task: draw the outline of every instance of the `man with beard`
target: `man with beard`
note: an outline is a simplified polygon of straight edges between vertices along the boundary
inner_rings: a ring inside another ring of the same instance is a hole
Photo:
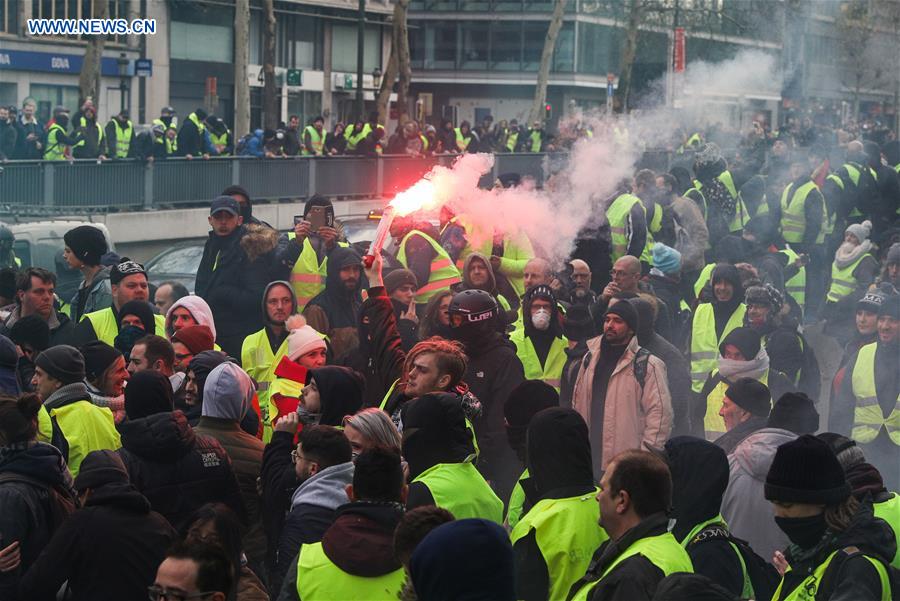
[[[799,331],[797,323],[788,316],[782,316],[783,296],[768,283],[763,286],[750,286],[744,294],[747,308],[744,325],[753,329],[761,335],[770,361],[770,367],[785,374],[797,387],[802,392],[813,398],[818,398],[820,386],[820,374],[817,361],[810,345]]]
[[[549,286],[540,285],[529,289],[525,294],[523,301],[523,324],[511,333],[510,339],[516,347],[516,353],[522,364],[526,378],[542,380],[559,391],[562,371],[566,361],[565,351],[568,346],[568,341],[563,334],[556,298]]]
[[[719,264],[714,268],[711,280],[714,298],[712,302],[699,304],[694,314],[691,331],[690,350],[692,389],[696,392],[700,393],[710,371],[716,367],[716,350],[723,339],[734,329],[742,324],[746,308],[743,302],[744,292],[738,270],[733,265]]]
[[[640,347],[635,333],[639,328],[637,311],[631,303],[620,300],[607,310],[604,322],[603,335],[587,341],[588,352],[579,369],[572,396],[572,406],[585,420],[589,427],[595,474],[605,470],[613,457],[624,450],[641,448],[644,444],[659,448],[668,437],[672,428],[673,415],[665,368],[662,360]]]
[[[493,296],[481,290],[465,290],[454,295],[449,306],[449,312],[453,337],[464,345],[469,360],[464,379],[483,407],[482,415],[473,421],[480,449],[479,469],[501,498],[507,498],[521,469],[505,438],[503,420],[503,406],[511,391],[525,379],[522,365],[515,353],[515,347],[497,331],[498,308]]]
[[[339,363],[359,345],[358,323],[362,302],[362,260],[358,253],[351,248],[337,247],[329,254],[325,289],[309,302],[303,312],[307,319],[307,323],[317,331],[327,335],[331,342],[335,358],[335,363]]]
[[[832,404],[828,428],[836,433],[850,434],[873,464],[885,475],[885,485],[894,490],[899,485],[896,459],[900,442],[900,372],[897,368],[897,358],[900,354],[900,296],[891,296],[883,301],[878,314],[878,341],[862,347],[847,365],[847,372],[843,380],[837,402]]]

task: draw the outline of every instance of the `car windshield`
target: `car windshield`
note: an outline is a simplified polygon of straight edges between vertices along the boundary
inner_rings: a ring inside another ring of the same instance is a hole
[[[203,254],[203,246],[187,246],[189,247],[178,248],[158,257],[149,268],[150,272],[173,274],[179,273],[184,274],[196,274]]]

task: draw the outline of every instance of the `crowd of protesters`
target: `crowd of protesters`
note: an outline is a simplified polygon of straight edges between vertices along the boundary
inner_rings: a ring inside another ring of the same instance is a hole
[[[900,483],[900,146],[891,140],[829,139],[791,124],[779,133],[755,126],[733,153],[722,154],[712,129],[682,136],[678,163],[667,173],[641,169],[597,205],[605,224],[579,234],[572,257],[557,265],[528,236],[445,211],[394,218],[386,251],[363,260],[368,244],[345,241],[330,200],[314,194],[290,232],[279,232],[253,215],[251,191],[232,185],[210,203],[209,227],[193,295],[175,281],[152,286],[141,263],[110,255],[102,231],[86,224],[65,233],[65,261],[85,276],[72,299],[57,298],[54,273],[28,266],[8,269],[0,346],[0,598],[143,599],[344,599],[890,599],[899,596]],[[176,130],[172,112],[160,116],[163,143],[202,157],[210,117],[197,110]],[[837,373],[822,373],[809,328],[816,328],[845,348]],[[384,138],[377,121],[355,123],[340,152],[357,151]],[[326,153],[329,141],[315,123],[297,141],[297,152]],[[448,124],[432,147],[459,152],[467,133]],[[431,148],[427,134],[403,127],[396,148]],[[468,141],[495,150],[503,128],[482,126]],[[497,189],[529,185],[512,172],[494,182]],[[264,131],[249,147],[265,155],[273,146]],[[545,185],[563,191],[568,182],[556,176]]]

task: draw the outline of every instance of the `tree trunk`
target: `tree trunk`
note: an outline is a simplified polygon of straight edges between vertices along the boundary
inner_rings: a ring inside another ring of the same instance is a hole
[[[275,59],[276,49],[276,18],[274,8],[274,0],[264,0],[266,23],[264,34],[264,50],[263,63],[264,81],[263,98],[264,128],[273,130],[277,129],[280,115],[276,92]]]
[[[529,124],[539,121],[543,123],[544,107],[546,101],[547,87],[553,55],[557,38],[563,24],[563,19],[567,0],[556,0],[542,51],[541,59],[530,117]]]
[[[397,48],[397,56],[399,75],[399,82],[397,92],[398,122],[402,127],[409,119],[408,114],[408,94],[411,77],[410,55],[407,22],[407,13],[409,0],[396,0],[394,29]]]
[[[394,6],[391,43],[389,58],[383,74],[378,94],[376,100],[376,106],[379,117],[379,123],[386,124],[389,111],[388,108],[390,100],[390,96],[393,91],[394,84],[397,78],[399,69],[399,60],[398,55],[399,49],[398,34],[399,24],[402,18],[405,24],[405,9],[401,7],[399,0]]]
[[[629,0],[628,18],[626,26],[626,35],[619,75],[619,82],[616,92],[622,112],[627,112],[633,66],[636,55],[640,24],[642,16],[642,0]]]
[[[235,85],[234,130],[232,130],[236,140],[250,131],[250,95],[248,75],[249,49],[249,25],[250,17],[249,0],[236,0],[234,24],[235,36],[234,77]]]
[[[99,108],[100,68],[106,37],[101,34],[90,38],[85,51],[84,59],[79,77],[79,109],[87,98],[92,98],[96,107]],[[104,19],[108,17],[108,1],[93,2],[92,18],[99,19]]]

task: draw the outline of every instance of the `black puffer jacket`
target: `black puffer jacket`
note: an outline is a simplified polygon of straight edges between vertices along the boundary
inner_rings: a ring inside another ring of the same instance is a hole
[[[195,434],[182,411],[176,411],[169,413],[160,413],[144,418],[126,421],[119,426],[123,447],[119,452],[135,487],[150,501],[152,508],[168,519],[173,525],[178,526],[194,511],[207,502],[223,502],[243,518],[246,514],[239,488],[229,457],[219,442],[212,438]]]

